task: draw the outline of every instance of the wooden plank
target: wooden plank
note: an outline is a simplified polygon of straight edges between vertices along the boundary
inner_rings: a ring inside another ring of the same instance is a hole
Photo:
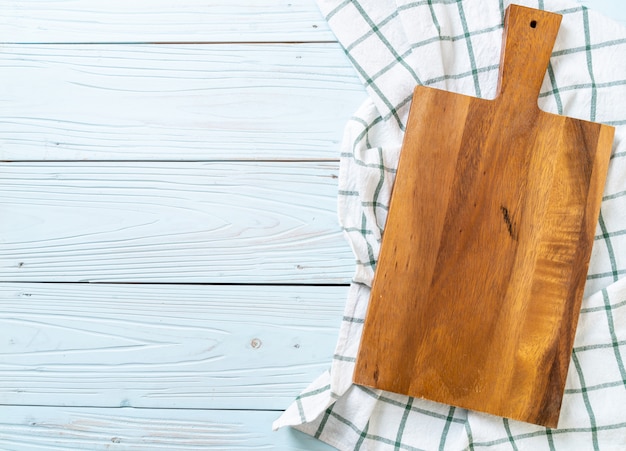
[[[0,283],[0,343],[0,405],[28,405],[221,409],[284,409],[313,380],[330,366],[347,291],[346,287],[226,286],[130,285],[104,284],[42,284]]]
[[[0,2],[0,41],[7,43],[78,42],[193,42],[326,41],[335,39],[313,0],[230,0],[221,2],[196,0],[75,0],[70,2],[62,0],[30,0],[20,1]]]
[[[283,451],[329,451],[334,449],[311,437],[289,428],[271,432],[271,424],[280,412],[264,411],[210,410],[186,410],[71,408],[41,407],[11,407],[3,406],[0,410],[0,443],[5,451],[42,450],[158,450],[176,451],[197,450],[231,451],[269,449]]]
[[[291,45],[2,45],[0,60],[3,82],[0,87],[0,160],[133,160],[336,159],[344,125],[365,97],[365,91],[338,44],[302,44]]]
[[[338,163],[245,163],[164,163],[63,163],[5,163],[0,165],[0,237],[0,281],[43,281],[88,282],[101,281],[196,283],[307,283],[344,284],[349,282],[354,270],[354,258],[335,218]]]
[[[413,97],[420,108],[411,108],[355,371],[355,383],[549,427],[557,427],[560,409],[613,140],[614,127],[542,112],[536,102],[561,22],[561,15],[510,4],[506,11],[498,96],[492,101],[425,87],[416,87]]]

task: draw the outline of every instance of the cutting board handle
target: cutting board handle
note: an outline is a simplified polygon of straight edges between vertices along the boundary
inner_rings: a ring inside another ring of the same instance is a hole
[[[507,9],[505,17],[498,89],[498,97],[502,99],[516,102],[519,107],[537,107],[537,100],[560,25],[562,15],[511,4]]]

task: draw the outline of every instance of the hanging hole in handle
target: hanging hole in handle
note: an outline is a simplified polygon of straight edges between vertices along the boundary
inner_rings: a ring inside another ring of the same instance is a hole
[[[532,28],[536,28],[537,24],[537,21],[536,20],[532,20],[530,23],[530,27]]]

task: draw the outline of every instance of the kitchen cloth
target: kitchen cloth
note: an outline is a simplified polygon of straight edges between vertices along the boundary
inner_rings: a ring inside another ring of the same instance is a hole
[[[318,4],[370,95],[346,126],[341,152],[338,208],[340,223],[356,257],[356,272],[351,286],[331,368],[310,385],[274,424],[274,429],[290,425],[341,450],[456,450],[477,449],[500,450],[626,450],[626,233],[626,28],[576,3],[564,1],[517,1],[522,5],[563,14],[563,20],[539,98],[539,107],[545,111],[616,126],[616,133],[575,343],[570,364],[558,429],[546,428],[410,397],[353,385],[351,380],[409,108],[415,84],[420,84],[483,98],[495,98],[505,8],[510,2],[501,0],[395,0],[318,0]]]

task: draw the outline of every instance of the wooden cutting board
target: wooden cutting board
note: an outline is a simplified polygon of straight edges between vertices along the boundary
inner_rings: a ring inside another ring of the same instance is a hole
[[[556,428],[613,139],[613,127],[546,113],[538,108],[537,100],[561,20],[557,14],[512,5],[507,9],[497,99],[486,100],[419,86],[415,90],[354,375],[354,383]]]

